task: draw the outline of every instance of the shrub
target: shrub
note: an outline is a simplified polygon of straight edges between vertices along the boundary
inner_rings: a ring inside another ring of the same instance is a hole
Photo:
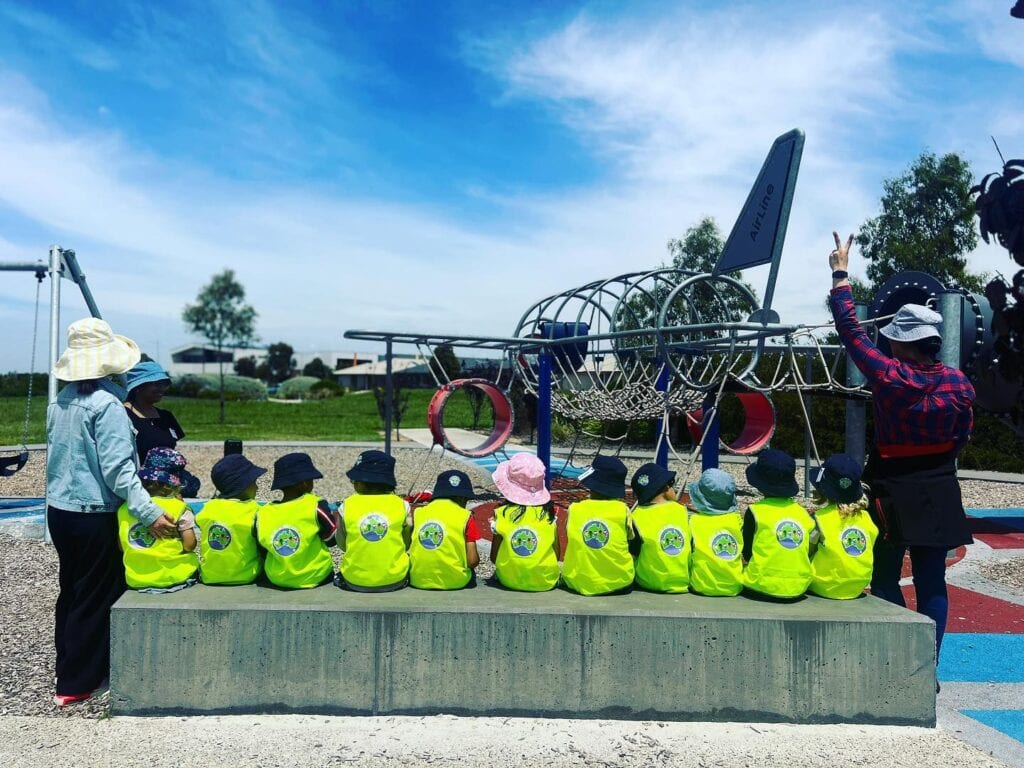
[[[26,397],[28,389],[29,373],[12,373],[0,374],[0,397]],[[33,377],[33,394],[41,394],[45,400],[48,384],[48,378],[46,373],[36,373]]]
[[[170,395],[189,398],[212,399],[219,399],[219,374],[187,374],[173,378],[169,391]],[[225,401],[250,400],[261,400],[266,398],[267,394],[264,383],[256,379],[232,375],[224,375]]]
[[[321,381],[315,377],[303,376],[296,376],[281,383],[277,393],[277,396],[283,399],[305,399],[308,395],[312,387]]]
[[[329,399],[342,396],[347,393],[347,389],[330,380],[322,380],[311,386],[307,394],[307,399]]]

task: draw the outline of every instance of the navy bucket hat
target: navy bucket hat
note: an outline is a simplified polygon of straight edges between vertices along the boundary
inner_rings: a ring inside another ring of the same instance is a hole
[[[625,487],[628,470],[624,463],[616,458],[597,455],[592,462],[591,467],[577,478],[581,485],[590,490],[610,498],[621,499],[625,498]]]
[[[438,475],[432,493],[432,499],[449,499],[453,498],[472,499],[479,498],[474,490],[472,482],[466,473],[456,470],[449,470]]]
[[[266,473],[267,469],[254,465],[251,461],[241,454],[231,454],[216,462],[211,471],[211,479],[221,497],[234,497],[246,489],[260,477]]]
[[[384,485],[394,488],[398,485],[394,475],[395,459],[380,450],[368,450],[361,453],[357,458],[353,467],[345,475],[353,482],[363,482]]]
[[[824,496],[829,500],[840,503],[852,503],[858,501],[863,495],[861,483],[862,467],[851,455],[843,453],[831,456],[818,468],[812,474],[811,481],[813,486]]]
[[[271,486],[271,490],[279,490],[309,480],[321,479],[323,476],[314,466],[310,456],[305,453],[297,452],[283,455],[275,461],[273,481]]]
[[[639,504],[646,505],[652,500],[668,485],[674,485],[676,477],[675,473],[666,469],[655,463],[648,463],[641,466],[634,474],[631,480],[631,486],[635,497]]]
[[[790,498],[795,497],[800,490],[795,476],[796,470],[795,460],[785,452],[775,449],[766,449],[759,454],[756,462],[746,468],[746,477],[748,482],[767,497]]]

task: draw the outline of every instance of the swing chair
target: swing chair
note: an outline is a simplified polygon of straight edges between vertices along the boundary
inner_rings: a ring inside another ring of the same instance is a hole
[[[41,285],[46,272],[36,271],[37,281],[30,362],[30,367],[21,440],[21,451],[14,455],[0,456],[0,477],[11,477],[24,468],[29,460],[28,438],[31,414],[31,406],[33,394],[33,383],[35,371],[35,364]]]

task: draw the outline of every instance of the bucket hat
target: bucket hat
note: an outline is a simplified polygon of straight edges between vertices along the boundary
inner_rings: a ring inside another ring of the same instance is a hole
[[[621,499],[625,498],[625,487],[628,470],[623,462],[617,458],[598,455],[594,459],[590,468],[579,477],[580,484],[592,491],[599,493],[610,498]]]
[[[274,474],[271,489],[278,490],[309,480],[321,479],[323,475],[316,469],[309,455],[301,452],[284,454],[274,462]]]
[[[432,499],[449,499],[453,498],[470,499],[479,498],[474,490],[472,481],[466,473],[456,470],[450,470],[438,474],[432,493]]]
[[[158,363],[153,361],[140,362],[129,370],[126,374],[126,390],[129,394],[135,388],[144,384],[162,381],[170,381],[170,377],[166,370]]]
[[[63,381],[71,382],[103,378],[107,376],[125,373],[139,362],[141,355],[138,345],[129,338],[114,334],[108,323],[100,319],[90,317],[71,323],[68,328],[67,347],[53,368],[53,375]]]
[[[550,493],[546,486],[546,468],[542,461],[534,455],[527,452],[515,453],[509,460],[500,463],[492,474],[492,478],[503,497],[514,504],[526,506],[541,506],[550,501]]]
[[[174,449],[163,447],[154,447],[147,453],[143,465],[138,472],[139,478],[145,481],[161,483],[181,488],[184,484],[183,480],[184,470],[187,463],[185,457]]]
[[[247,458],[240,454],[230,454],[219,460],[213,467],[211,473],[211,479],[221,497],[232,497],[236,496],[247,488],[260,477],[266,473],[266,469],[255,465]]]
[[[840,503],[852,503],[858,501],[863,494],[861,483],[862,468],[859,462],[847,453],[831,455],[823,464],[812,473],[811,480],[813,486],[828,499]]]
[[[746,469],[746,477],[748,482],[767,497],[790,498],[796,495],[799,491],[799,486],[795,477],[796,467],[794,459],[783,451],[775,449],[766,449],[758,455],[756,463],[749,465]]]
[[[890,323],[879,329],[879,333],[890,340],[902,342],[912,342],[931,337],[941,337],[942,316],[937,312],[925,306],[917,304],[905,304],[898,310]]]
[[[736,482],[730,474],[720,469],[712,468],[703,472],[698,480],[691,482],[687,487],[688,494],[692,505],[698,512],[714,515],[733,513],[738,512],[738,503],[736,497]]]
[[[346,476],[353,482],[364,482],[389,486],[393,488],[397,486],[394,472],[395,464],[394,458],[379,450],[367,450],[360,454],[352,468],[346,472]]]
[[[660,493],[660,491],[668,485],[675,485],[676,473],[668,470],[655,463],[648,463],[641,466],[634,474],[631,480],[631,486],[635,497],[640,505],[647,504]]]

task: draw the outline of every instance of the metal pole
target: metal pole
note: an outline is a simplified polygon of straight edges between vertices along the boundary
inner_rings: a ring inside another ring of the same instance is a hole
[[[385,387],[385,411],[384,415],[385,427],[385,452],[389,457],[391,454],[391,439],[393,384],[392,371],[392,341],[386,342],[386,364]]]
[[[962,293],[958,291],[944,291],[938,295],[938,307],[943,319],[942,326],[942,345],[938,359],[947,366],[958,369],[961,367],[961,335],[962,331],[964,298]]]
[[[655,459],[656,463],[663,468],[667,469],[668,465],[668,438],[667,433],[670,428],[668,413],[667,412],[657,420],[657,433],[659,437],[658,448]],[[666,363],[659,360],[657,364],[661,365],[660,371],[655,384],[656,391],[664,393],[668,390],[669,376],[669,369]],[[663,432],[667,435],[664,439],[661,439]]]
[[[845,404],[845,452],[851,456],[863,465],[866,458],[866,402],[859,400],[847,400]],[[866,381],[864,376],[854,363],[851,357],[847,354],[846,365],[846,385],[851,387],[862,386]],[[857,302],[855,306],[857,319],[862,322],[867,319],[868,308],[866,302]]]
[[[86,277],[79,267],[74,249],[68,249],[63,251],[63,258],[66,266],[71,278],[79,287],[84,300],[92,316],[98,319],[102,319],[102,317],[86,281]]]
[[[810,422],[813,414],[812,397],[808,394],[805,398],[805,404],[807,415],[807,423],[805,423],[804,446],[804,497],[809,499],[810,493],[811,457],[812,452],[811,429]],[[805,369],[804,373],[805,381],[811,382],[813,374],[813,361],[810,353],[804,353]]]
[[[546,349],[538,355],[537,417],[537,456],[544,464],[546,469],[545,474],[546,485],[550,488],[551,480],[551,438],[552,416],[551,396],[552,382],[552,353]]]
[[[56,245],[52,245],[49,254],[49,274],[51,282],[50,301],[50,324],[48,398],[50,403],[54,402],[57,395],[57,380],[52,374],[60,355],[60,311],[61,289],[60,281],[63,274],[62,249]]]
[[[703,405],[703,430],[704,434],[701,457],[702,461],[702,471],[713,468],[718,468],[719,462],[720,414],[716,408],[714,412],[714,417],[710,416],[715,403],[714,395],[708,394]]]

